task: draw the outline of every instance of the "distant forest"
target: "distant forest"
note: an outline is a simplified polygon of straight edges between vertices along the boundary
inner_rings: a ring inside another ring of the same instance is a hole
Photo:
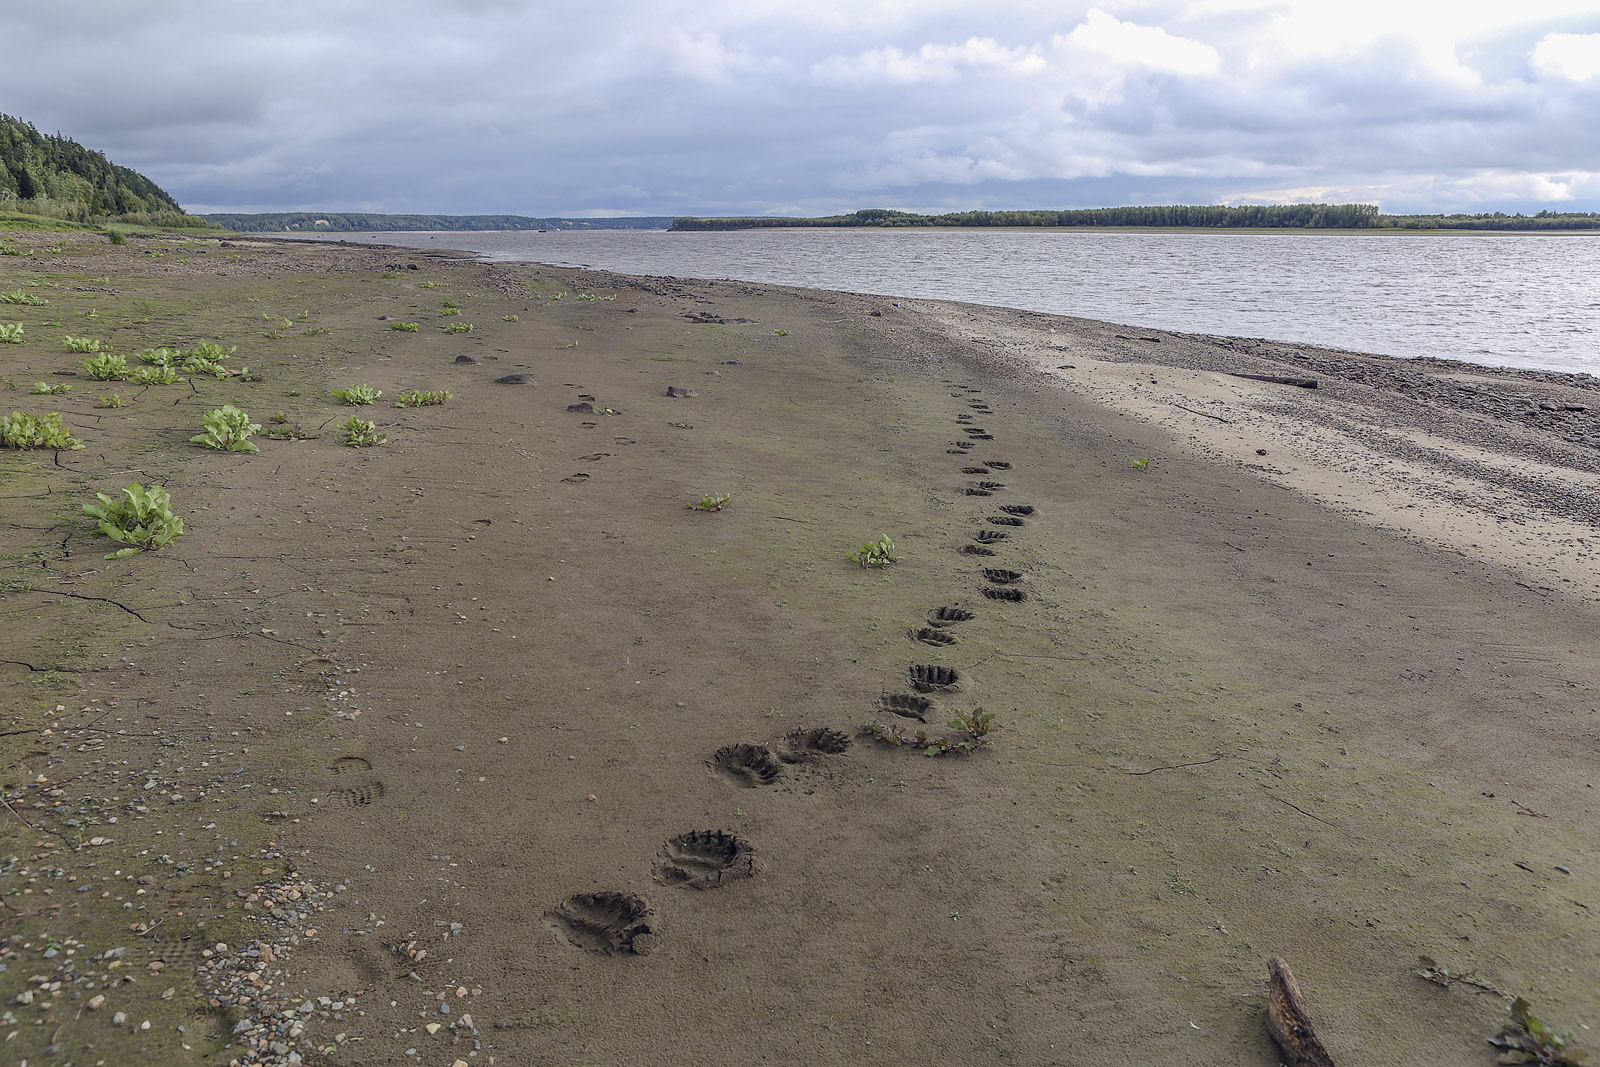
[[[444,215],[325,212],[292,212],[288,213],[214,213],[203,216],[208,221],[238,232],[326,232],[427,231],[637,229],[666,230],[673,220],[669,217],[577,218],[537,218],[514,215]]]
[[[83,223],[108,220],[168,226],[199,226],[205,223],[184,213],[179,204],[153,182],[136,171],[111,163],[102,152],[91,150],[62,135],[42,135],[31,123],[0,113],[0,210],[20,212]]]
[[[1600,230],[1600,213],[1542,211],[1535,215],[1508,215],[1504,213],[1408,215],[1383,214],[1375,204],[1296,204],[1292,205],[1199,206],[1144,206],[1063,210],[974,211],[924,215],[886,209],[864,209],[851,214],[812,218],[755,217],[741,218],[674,217],[670,228],[677,231],[732,230],[763,228],[826,227],[916,228],[921,227],[992,227],[1209,228],[1421,230],[1444,229],[1509,230]]]

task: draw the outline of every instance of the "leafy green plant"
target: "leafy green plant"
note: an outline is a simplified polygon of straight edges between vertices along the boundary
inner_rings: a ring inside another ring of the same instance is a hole
[[[328,332],[327,328],[323,326],[312,326],[302,331],[303,336],[314,336],[323,335]]]
[[[23,344],[24,331],[21,323],[8,324],[0,323],[0,343]]]
[[[0,256],[25,257],[32,255],[32,251],[19,248],[9,243],[0,243]]]
[[[444,332],[454,334],[466,333],[472,332],[474,328],[473,324],[464,322],[456,322],[443,327]]]
[[[30,390],[30,395],[61,395],[67,393],[73,387],[68,383],[48,383],[38,380]]]
[[[78,450],[84,446],[69,434],[61,415],[54,412],[38,416],[14,410],[8,417],[0,420],[0,442],[6,446],[21,449],[63,449]]]
[[[439,287],[443,287],[448,284],[430,280],[420,283],[420,287],[428,289]]]
[[[448,391],[408,391],[401,394],[394,406],[400,408],[442,405],[452,398],[452,394]]]
[[[185,374],[210,374],[219,379],[229,377],[231,373],[224,364],[225,360],[237,350],[236,346],[225,347],[211,342],[200,342],[179,354],[182,360],[180,368]]]
[[[1558,1034],[1531,1014],[1531,1006],[1525,998],[1517,997],[1510,1008],[1510,1020],[1495,1036],[1488,1039],[1490,1046],[1506,1050],[1496,1060],[1503,1064],[1534,1064],[1552,1067],[1580,1067],[1587,1057],[1586,1053],[1573,1047],[1571,1033]]]
[[[24,289],[19,288],[11,291],[0,292],[0,303],[29,306],[45,306],[49,304],[48,299],[27,293]]]
[[[686,505],[687,509],[711,512],[719,511],[731,506],[731,494],[725,493],[703,496],[699,501]]]
[[[128,241],[125,233],[119,230],[109,228],[105,231],[109,242],[113,245],[125,245]]]
[[[507,314],[502,316],[502,321],[508,322],[518,322],[520,318],[515,314]]]
[[[449,312],[454,311],[458,313],[462,306],[451,300],[445,300],[441,302],[442,312]]]
[[[346,405],[356,406],[369,404],[373,403],[382,396],[382,391],[364,383],[350,386],[344,389],[336,389],[331,391],[332,395]]]
[[[554,301],[559,301],[564,299],[567,295],[566,291],[557,291],[550,294],[550,299]]]
[[[781,337],[790,335],[790,331],[783,329],[775,329],[773,332],[775,336]]]
[[[274,340],[284,339],[284,333],[280,330],[271,330],[267,331],[263,331],[260,336],[265,339]]]
[[[420,324],[413,322],[393,322],[390,327],[391,330],[402,332],[418,332],[420,328]]]
[[[1143,457],[1139,457],[1132,460],[1132,466],[1137,469],[1142,470],[1147,469],[1149,465],[1148,459]]]
[[[317,432],[306,430],[299,421],[289,424],[286,417],[281,421],[284,423],[267,432],[266,436],[275,440],[303,440],[314,439],[320,436]],[[280,421],[274,416],[274,422]]]
[[[173,366],[163,364],[142,366],[133,369],[129,372],[127,380],[131,383],[146,386],[175,384],[179,379],[179,375]]]
[[[135,480],[123,490],[124,499],[119,501],[104,493],[96,493],[99,503],[82,505],[84,512],[99,521],[97,528],[100,533],[128,546],[108,554],[105,559],[121,558],[146,550],[155,550],[165,546],[184,532],[182,519],[172,513],[170,495],[160,485],[143,486]]]
[[[898,561],[898,557],[894,555],[894,544],[887,535],[883,535],[877,542],[865,542],[858,551],[847,554],[847,558],[858,563],[862,568],[887,566]]]
[[[374,422],[351,415],[342,426],[340,436],[344,444],[353,447],[369,447],[383,444],[386,440],[386,435],[378,433]]]
[[[96,353],[101,351],[102,342],[97,339],[86,337],[76,337],[69,335],[62,340],[66,351],[78,353]]]
[[[863,728],[863,733],[893,745],[911,745],[921,748],[925,756],[935,757],[951,753],[968,754],[992,743],[989,734],[998,727],[993,723],[993,715],[978,706],[970,713],[953,710],[953,717],[946,725],[953,732],[939,737],[920,729],[913,732],[895,724],[884,724],[872,719]]]
[[[99,381],[126,380],[130,373],[125,357],[119,354],[102,353],[90,357],[83,362],[82,369],[92,378]]]
[[[126,401],[120,394],[113,393],[99,399],[101,400],[95,405],[97,408],[112,409],[120,408],[124,406]]]
[[[233,452],[258,452],[259,448],[248,440],[251,435],[262,430],[260,424],[252,423],[246,413],[233,405],[229,404],[213,410],[204,415],[202,421],[202,432],[190,438],[190,442],[200,444],[209,448]]]
[[[280,410],[270,416],[269,421],[275,424],[287,424],[289,421],[287,414]]]
[[[136,354],[136,358],[143,364],[157,366],[175,367],[182,357],[183,353],[175,349],[163,347],[142,350]]]

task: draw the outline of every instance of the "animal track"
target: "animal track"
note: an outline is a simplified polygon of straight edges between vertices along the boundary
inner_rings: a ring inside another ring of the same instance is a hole
[[[968,451],[964,449],[950,448],[946,450],[947,454],[959,455],[964,456],[968,454]]]
[[[970,423],[975,420],[972,415],[959,414],[954,417],[954,421],[958,423]]]
[[[740,743],[723,747],[716,752],[711,761],[714,767],[740,784],[750,787],[771,784],[781,773],[782,765],[765,746]]]
[[[985,568],[982,572],[982,576],[988,581],[995,584],[1012,584],[1021,580],[1024,576],[1022,572],[999,568]]]
[[[703,830],[681,834],[667,841],[654,865],[654,878],[659,884],[701,889],[717,887],[726,879],[754,876],[753,851],[749,843],[734,834],[718,830]]]
[[[330,771],[334,774],[340,774],[371,771],[372,766],[369,760],[359,756],[347,755],[334,760],[330,767]]]
[[[579,484],[588,480],[591,476],[586,473],[580,472],[561,479],[562,483],[575,484]]]
[[[350,788],[330,790],[327,794],[329,801],[354,807],[370,805],[373,801],[386,795],[386,787],[382,781],[372,779]]]
[[[949,445],[953,448],[971,449],[972,445],[971,441],[961,440],[950,440]]]
[[[987,516],[985,521],[993,525],[1011,527],[1020,527],[1025,525],[1025,520],[1008,515],[1002,516]],[[1006,507],[1001,510],[1011,510]]]
[[[990,599],[1011,602],[1020,602],[1026,600],[1026,595],[1023,590],[1014,588],[985,587],[982,591],[983,595]]]
[[[580,893],[570,897],[548,914],[549,926],[564,940],[575,947],[604,954],[632,953],[643,954],[649,951],[654,935],[649,921],[653,911],[643,898],[633,894],[604,891],[593,893]]]
[[[960,677],[956,669],[934,665],[915,665],[908,668],[907,676],[909,685],[918,692],[947,691],[959,688]]]
[[[1034,506],[1023,504],[1016,505],[1005,505],[1000,507],[1001,511],[1009,515],[1018,516],[1030,516],[1034,514],[1036,510]]]
[[[1011,469],[1012,465],[1009,461],[994,460],[984,461],[983,462],[987,468],[994,470],[1006,470]]]
[[[963,554],[981,556],[993,556],[997,554],[995,550],[986,546],[977,544],[964,544],[957,550]]]
[[[994,440],[994,435],[986,432],[973,432],[968,435],[974,440]]]
[[[911,630],[911,635],[914,640],[932,646],[948,646],[957,643],[957,639],[952,635],[936,628],[924,627]]]
[[[986,489],[969,487],[964,490],[964,495],[975,497],[985,497],[993,495],[991,491]]]
[[[964,431],[969,437],[987,433],[985,428],[973,426],[969,426],[964,429]]]
[[[610,453],[600,452],[579,458],[586,462],[598,462],[611,457]]]
[[[985,467],[972,467],[971,466],[961,468],[961,473],[972,475],[985,474],[989,473],[989,468]]]
[[[798,763],[828,755],[839,754],[847,751],[852,742],[849,736],[840,731],[824,727],[800,727],[786,734],[780,746],[779,756],[785,763]]]
[[[927,620],[931,626],[946,627],[960,622],[969,621],[975,617],[973,612],[967,609],[955,606],[942,606],[932,610],[928,613]]]
[[[991,491],[994,491],[1005,488],[1005,483],[990,481],[981,481],[976,484],[980,488]]]
[[[1010,534],[1001,530],[983,530],[973,535],[976,541],[987,544],[1007,540]]]
[[[897,693],[885,693],[877,699],[877,707],[880,711],[920,721],[926,721],[926,716],[934,709],[933,701],[926,697]]]

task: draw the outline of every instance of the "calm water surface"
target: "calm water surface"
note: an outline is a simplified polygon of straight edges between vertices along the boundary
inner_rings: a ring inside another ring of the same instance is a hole
[[[340,236],[363,242],[471,249],[495,261],[526,261],[654,275],[745,280],[896,296],[952,299],[1175,330],[1291,341],[1400,356],[1437,356],[1491,364],[1600,373],[1600,236],[1257,234],[956,230],[794,230],[685,233],[616,231],[389,233]]]

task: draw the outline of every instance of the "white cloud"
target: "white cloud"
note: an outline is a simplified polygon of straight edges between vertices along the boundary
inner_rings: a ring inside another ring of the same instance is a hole
[[[1063,38],[1057,37],[1059,45],[1101,54],[1120,66],[1138,67],[1190,76],[1215,74],[1221,67],[1221,56],[1212,45],[1170,34],[1159,26],[1148,26],[1122,21],[1098,9],[1091,9],[1083,22]]]
[[[1045,61],[1031,48],[1004,48],[992,38],[971,37],[961,44],[953,45],[927,43],[911,53],[894,46],[873,49],[851,56],[831,56],[811,66],[811,73],[819,82],[841,84],[865,84],[877,82],[899,85],[908,85],[926,82],[951,83],[966,75],[983,72],[1023,75],[1037,73],[1046,67]]]
[[[1534,48],[1531,57],[1534,68],[1542,73],[1555,75],[1576,82],[1587,82],[1600,78],[1600,34],[1583,34],[1551,33],[1543,37]]]

